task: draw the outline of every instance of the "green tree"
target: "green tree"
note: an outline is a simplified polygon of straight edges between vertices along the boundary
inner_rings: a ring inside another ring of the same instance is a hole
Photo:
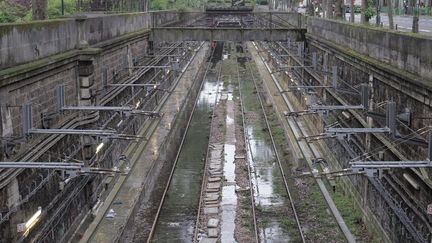
[[[18,4],[13,4],[8,1],[2,0],[0,0],[0,23],[8,23],[20,21],[25,15],[28,10],[24,7]]]
[[[364,16],[365,22],[369,22],[370,19],[376,14],[375,10],[373,6],[374,6],[373,0],[367,0],[366,4],[366,8],[362,9]]]
[[[61,5],[61,0],[48,0],[48,14],[49,18],[58,18],[58,17],[62,16]],[[64,0],[64,15],[70,15],[76,12],[76,4],[75,0]]]

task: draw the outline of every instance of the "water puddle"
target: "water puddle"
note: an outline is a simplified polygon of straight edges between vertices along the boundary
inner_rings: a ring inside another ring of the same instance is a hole
[[[246,79],[242,81],[243,101],[247,119],[245,121],[246,125],[245,129],[247,136],[249,162],[251,169],[255,203],[258,222],[259,237],[261,242],[288,242],[292,240],[287,229],[292,228],[290,219],[288,219],[289,213],[289,203],[280,171],[267,129],[262,117],[263,116],[258,99],[254,91],[254,85],[252,80]],[[246,59],[240,59],[241,64]]]
[[[187,133],[168,192],[160,214],[159,218],[152,241],[157,242],[191,242],[193,238],[197,212],[200,196],[202,179],[207,148],[209,140],[209,132],[211,120],[209,116],[215,104],[217,95],[218,85],[218,76],[219,66],[215,63],[221,59],[214,58],[210,60],[214,64],[205,77],[203,86],[200,92],[196,109],[191,121],[190,128]],[[164,181],[167,178],[159,178]],[[220,49],[218,44],[216,49]]]
[[[236,149],[235,144],[236,143],[234,118],[235,114],[235,105],[232,99],[232,88],[229,84],[226,106],[226,127],[224,151],[224,167],[223,171],[225,182],[222,189],[222,195],[221,206],[222,212],[221,219],[221,242],[236,242],[234,236],[235,222],[237,202],[237,196],[235,190],[236,185],[235,178],[235,153]]]

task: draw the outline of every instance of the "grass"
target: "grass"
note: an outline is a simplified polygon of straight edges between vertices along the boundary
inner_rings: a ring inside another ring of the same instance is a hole
[[[335,203],[341,214],[344,219],[347,226],[354,235],[359,238],[366,238],[370,242],[379,242],[379,240],[370,233],[372,232],[367,231],[365,224],[363,220],[363,214],[361,210],[357,207],[354,201],[353,197],[346,193],[341,189],[339,189],[332,193],[331,195]],[[338,182],[336,182],[336,188],[343,188],[342,185]]]

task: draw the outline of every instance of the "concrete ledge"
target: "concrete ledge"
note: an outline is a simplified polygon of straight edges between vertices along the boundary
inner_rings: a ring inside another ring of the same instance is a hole
[[[309,17],[307,23],[307,33],[322,41],[325,40],[336,44],[340,47],[352,49],[359,53],[406,71],[423,78],[432,79],[432,50],[432,37],[427,37],[417,34],[403,33],[370,26],[319,18]]]
[[[173,11],[159,11],[157,12],[146,12],[114,14],[99,16],[78,16],[74,18],[69,18],[53,20],[35,21],[26,23],[0,24],[0,68],[6,68],[36,60],[75,49],[76,48],[83,48],[124,35],[147,29],[153,26],[158,26],[178,21],[181,14]]]
[[[102,42],[90,47],[83,49],[75,49],[30,62],[1,70],[0,71],[0,87],[2,87],[18,81],[24,78],[28,78],[29,76],[33,76],[44,73],[50,70],[58,68],[81,59],[85,59],[85,56],[94,55],[101,53],[103,49],[124,44],[132,41],[135,39],[148,38],[149,34],[149,29],[128,34]]]
[[[311,44],[318,46],[323,46],[336,52],[335,54],[351,59],[358,67],[373,71],[385,77],[389,80],[388,85],[397,89],[415,99],[426,104],[431,104],[432,102],[428,97],[432,90],[432,79],[427,78],[423,78],[417,75],[407,72],[387,63],[381,61],[360,53],[354,50],[340,46],[330,41],[327,41],[310,34],[306,34],[306,37]]]

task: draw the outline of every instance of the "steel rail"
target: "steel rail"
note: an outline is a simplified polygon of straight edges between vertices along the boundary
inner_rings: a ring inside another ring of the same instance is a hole
[[[205,189],[207,177],[207,173],[209,165],[210,145],[211,147],[210,141],[210,137],[212,133],[214,125],[214,120],[217,103],[218,98],[219,94],[219,84],[221,80],[222,68],[222,64],[221,62],[220,67],[218,74],[217,82],[216,86],[217,86],[215,98],[215,101],[212,113],[212,119],[210,125],[209,138],[209,142],[207,147],[206,152],[205,166],[203,174],[203,179],[202,179],[200,195],[195,226],[193,242],[198,242],[198,234],[200,223],[201,210],[202,208],[203,196],[205,192]]]
[[[408,160],[405,155],[401,151],[397,150],[396,146],[391,145],[397,145],[402,143],[393,144],[393,142],[389,141],[387,137],[379,133],[372,133],[371,135],[375,137],[379,142],[383,144],[380,148],[384,148],[394,154],[398,158],[402,161],[404,160]],[[405,219],[404,211],[395,210],[396,214],[409,232],[411,233],[414,238],[420,237],[416,232],[412,231],[413,227],[412,228],[413,222]],[[359,113],[355,110],[348,110],[353,116],[362,126],[367,127],[366,121],[361,117],[361,113]],[[325,90],[339,103],[343,105],[347,105],[345,100],[341,96],[337,95],[334,91],[330,89]],[[318,81],[322,80],[322,77],[317,73],[315,71],[308,68],[303,69],[310,75]],[[417,175],[426,184],[430,186],[431,185],[427,180],[423,180],[423,177],[421,173],[418,168],[407,168]],[[373,181],[372,185],[377,186],[376,190],[383,190],[383,188],[378,188],[382,184],[375,183],[375,179],[371,178],[370,177],[369,181]],[[400,195],[397,197],[402,198],[401,201],[406,204],[409,203]],[[381,197],[390,204],[391,204],[385,196]],[[295,62],[299,62],[296,57],[292,57]],[[286,51],[284,47],[279,43],[279,46]],[[390,185],[392,189],[398,189],[393,186],[395,185]],[[377,151],[377,149],[373,149],[373,151]],[[347,81],[341,80],[345,83]]]
[[[193,115],[198,103],[199,99],[199,93],[196,98],[195,102],[190,115],[184,132],[174,161],[166,186],[163,193],[155,216],[152,225],[150,232],[146,241],[148,243],[150,243],[154,234],[156,227],[162,208],[164,202],[171,182],[181,151],[182,148],[186,139],[186,135],[190,127],[190,125]],[[204,80],[210,67],[211,63],[212,62],[209,62],[206,68],[203,78],[203,80],[200,86],[199,90],[203,90],[202,89],[204,85]],[[214,53],[214,51],[213,50],[210,56],[212,57]]]
[[[311,155],[315,157],[320,157],[319,152],[315,146],[304,141],[299,141],[298,137],[307,137],[307,133],[304,128],[295,117],[287,117],[289,128],[296,138],[296,142],[302,153],[307,162],[310,159]],[[327,204],[344,236],[348,242],[356,242],[355,238],[350,231],[347,226],[329,193],[323,182],[321,178],[315,178],[315,179]],[[271,77],[279,92],[283,91],[283,90],[277,78],[272,74],[271,69],[265,61],[263,57],[258,53],[260,57]],[[289,111],[291,112],[295,111],[293,106],[287,97],[285,93],[280,93]],[[258,47],[254,44],[255,47],[258,51]],[[308,164],[310,166],[309,161]]]
[[[271,126],[270,126],[260,93],[252,68],[248,65],[247,65],[249,72],[251,75],[255,88],[258,99],[264,116],[264,120],[270,136],[274,152],[275,152],[276,157],[280,171],[281,172],[285,188],[289,198],[291,208],[292,208],[295,219],[296,220],[297,228],[299,232],[301,238],[304,243],[306,242],[305,238],[299,218],[297,212],[292,195],[291,194],[287,181],[282,165],[280,158],[272,132]]]
[[[241,112],[243,131],[244,143],[248,143],[248,147],[245,147],[246,151],[246,160],[251,150],[250,143],[248,142],[248,138],[245,130],[246,126],[245,119],[244,115],[245,113],[243,102],[243,98],[242,87],[240,80],[240,74],[239,65],[237,61],[237,78],[239,90],[239,96]],[[251,205],[253,217],[254,225],[255,241],[258,243],[259,241],[259,235],[257,224],[257,220],[255,208],[255,202],[253,186],[252,181],[251,171],[249,163],[247,161],[247,168],[249,180],[249,189],[251,200]],[[251,155],[250,154],[251,159],[253,159]]]
[[[172,91],[176,88],[179,83],[181,79],[182,75],[180,75],[177,79],[171,86],[169,91],[164,97],[158,106],[156,110],[156,111],[160,111],[160,110],[164,105],[173,92]],[[157,119],[158,120],[152,120],[150,124],[148,125],[146,130],[142,131],[143,134],[149,134],[148,137],[152,136],[155,131],[157,126],[161,120]],[[155,165],[155,163],[154,162],[151,168],[150,168],[148,172],[145,176],[146,178],[144,182],[144,184],[146,184],[148,180],[148,176],[150,171],[152,171]],[[134,154],[140,146],[134,146],[131,150],[130,154]],[[195,57],[195,55],[193,55],[189,58],[192,59],[186,64],[185,68],[189,66],[192,61]],[[113,242],[118,242],[123,232],[119,232],[115,241]],[[91,232],[91,234],[85,242],[88,242],[93,236],[94,232]],[[97,224],[95,228],[96,229],[98,228],[102,220],[100,220]],[[199,45],[199,49],[203,46],[203,42]],[[131,162],[134,164],[129,165],[133,168],[135,162]],[[129,221],[130,216],[129,214],[127,221]],[[140,155],[144,150],[141,150],[143,151],[139,151]],[[124,180],[120,182],[118,183],[123,183],[124,181]],[[146,140],[146,144],[148,141],[150,140]],[[123,177],[124,179],[127,177]]]
[[[45,232],[49,227],[55,219],[56,216],[59,215],[59,210],[58,210],[53,214],[56,214],[48,219],[48,223],[43,226],[43,230],[41,231],[40,235],[42,235],[41,237],[45,238],[46,237],[48,233]],[[71,200],[64,200],[59,206],[59,208],[65,207]],[[160,109],[165,102],[166,100],[170,95],[171,94],[168,94],[164,97],[166,98],[160,104],[156,110]],[[52,208],[54,206],[55,202],[56,201],[57,201],[61,198],[57,196],[58,200],[53,200],[48,207],[48,208]],[[154,124],[158,124],[160,120],[159,119],[157,120],[152,120],[151,123],[148,127],[150,127]],[[177,85],[178,81],[171,86],[175,86],[171,88],[173,89],[176,85]],[[135,151],[136,150],[138,146],[134,146],[133,150]],[[88,180],[88,177],[86,177],[82,180]],[[75,191],[73,192],[79,193],[80,191],[81,190],[77,191]],[[100,220],[97,224],[98,227],[100,223]],[[148,129],[151,129],[152,128],[149,128],[145,131],[146,133]],[[149,132],[151,133],[155,130],[153,130]]]

